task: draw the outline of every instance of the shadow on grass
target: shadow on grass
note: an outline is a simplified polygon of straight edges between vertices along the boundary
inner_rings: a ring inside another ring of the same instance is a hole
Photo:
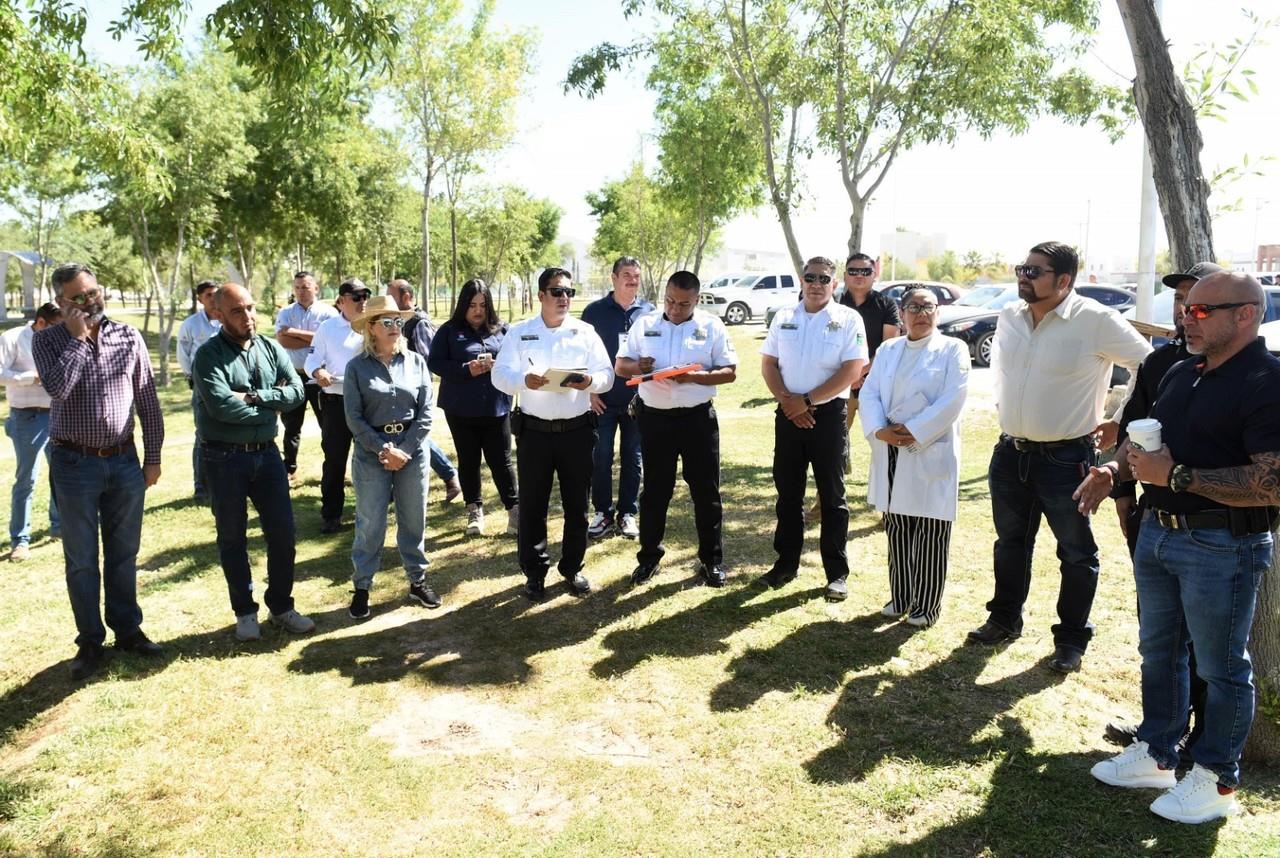
[[[531,659],[544,652],[570,647],[594,636],[597,630],[644,608],[684,587],[681,581],[633,591],[627,581],[616,582],[580,601],[568,595],[562,582],[548,583],[548,603],[534,607],[517,586],[464,604],[455,609],[405,624],[355,635],[318,639],[306,645],[287,669],[303,673],[334,671],[358,684],[394,682],[412,674],[429,682],[447,685],[500,684],[526,681],[532,670]]]
[[[959,498],[961,502],[982,500],[990,498],[988,476],[986,472],[960,481],[959,486]]]

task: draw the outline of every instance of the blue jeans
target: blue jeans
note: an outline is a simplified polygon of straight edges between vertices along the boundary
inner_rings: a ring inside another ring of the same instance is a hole
[[[608,407],[598,418],[598,436],[593,455],[593,471],[591,489],[592,505],[595,511],[611,516],[637,513],[642,470],[640,432],[636,421],[626,413],[626,406]],[[620,433],[620,480],[616,508],[614,504],[612,476],[615,433]]]
[[[443,450],[433,440],[429,438],[430,466],[433,472],[442,480],[447,482],[455,477],[458,472]]]
[[[31,502],[39,469],[39,459],[42,453],[49,458],[48,432],[50,413],[46,410],[11,408],[5,423],[5,431],[13,443],[16,462],[14,482],[11,494],[11,513],[9,529],[12,546],[28,544],[30,539]],[[56,502],[51,494],[49,505],[50,533],[57,536],[60,531],[60,519]]]
[[[1082,480],[1081,469],[1096,463],[1096,451],[1082,443],[1053,448],[1042,453],[1019,453],[1010,440],[1001,439],[992,453],[989,474],[993,519],[997,537],[994,548],[995,593],[987,606],[990,622],[1011,632],[1022,633],[1023,608],[1029,592],[1034,547],[1042,516],[1047,521],[1056,540],[1061,574],[1057,604],[1058,623],[1051,627],[1055,644],[1084,652],[1094,632],[1089,617],[1099,574],[1099,556],[1088,518],[1082,515],[1071,495]]]
[[[143,618],[136,596],[136,560],[140,542],[145,493],[144,477],[135,451],[105,458],[91,457],[55,445],[49,456],[55,494],[61,499],[64,563],[68,592],[78,632],[77,645],[103,645],[106,631],[99,610],[100,590],[105,591],[105,622],[120,640],[139,630]],[[98,566],[99,528],[102,542],[102,570]]]
[[[231,606],[236,616],[256,614],[259,608],[253,596],[252,573],[248,555],[248,504],[250,500],[258,513],[267,551],[267,585],[263,600],[273,614],[283,614],[294,607],[292,595],[295,559],[295,528],[287,476],[280,452],[274,443],[257,452],[235,451],[207,440],[202,446],[205,468],[211,478],[208,483],[210,501],[215,520],[219,558],[228,587]]]
[[[1207,682],[1203,732],[1190,749],[1195,762],[1219,775],[1219,784],[1233,788],[1239,781],[1239,759],[1254,716],[1255,698],[1250,659],[1246,649],[1254,614],[1257,588],[1271,560],[1274,539],[1269,532],[1234,538],[1228,529],[1173,530],[1164,528],[1148,513],[1141,526],[1133,564],[1140,610],[1140,642],[1143,719],[1136,735],[1149,745],[1151,755],[1162,764],[1173,768],[1178,759],[1177,746],[1185,728],[1189,697],[1188,643],[1194,643],[1197,673]]]
[[[411,584],[422,582],[429,564],[424,548],[427,482],[424,451],[420,448],[410,461],[398,471],[388,471],[379,463],[376,455],[357,445],[352,461],[352,477],[356,502],[356,525],[352,548],[353,582],[357,589],[370,589],[375,572],[379,569],[386,533],[388,508],[394,501],[397,523],[397,545],[407,578]]]

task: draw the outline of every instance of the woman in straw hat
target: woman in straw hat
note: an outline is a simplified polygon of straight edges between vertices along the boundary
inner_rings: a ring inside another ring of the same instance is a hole
[[[397,522],[397,545],[409,584],[409,598],[429,608],[439,607],[442,602],[427,584],[424,542],[427,483],[427,441],[432,415],[432,385],[425,359],[405,347],[402,327],[412,311],[401,311],[389,296],[380,295],[370,298],[351,326],[363,335],[363,350],[346,367],[343,395],[347,423],[356,442],[351,471],[356,498],[356,524],[352,552],[354,593],[348,613],[357,620],[369,616],[369,591],[382,554],[389,507],[394,500]]]

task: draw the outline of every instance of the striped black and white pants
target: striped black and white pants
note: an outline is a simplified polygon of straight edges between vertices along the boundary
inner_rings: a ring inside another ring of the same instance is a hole
[[[892,603],[899,610],[915,618],[923,618],[930,625],[936,622],[940,614],[947,569],[952,522],[933,518],[887,513],[885,517],[885,525],[888,538],[888,562]],[[890,446],[888,476],[891,496],[899,449]]]

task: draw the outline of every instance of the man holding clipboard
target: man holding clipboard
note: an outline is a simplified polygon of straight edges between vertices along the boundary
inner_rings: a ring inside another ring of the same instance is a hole
[[[698,277],[687,270],[673,273],[665,288],[664,311],[641,316],[632,326],[616,360],[615,371],[621,379],[639,375],[669,376],[640,382],[636,405],[645,480],[639,503],[639,547],[632,583],[640,584],[655,576],[665,551],[662,544],[669,504],[673,495],[677,460],[683,460],[683,474],[691,495],[698,538],[698,575],[711,587],[723,586],[726,576],[722,561],[722,517],[718,423],[712,403],[716,386],[735,381],[737,356],[720,319],[697,308],[700,287]],[[682,372],[663,372],[691,365],[698,368]]]
[[[518,533],[519,559],[526,578],[526,595],[535,602],[545,599],[545,580],[550,564],[547,549],[547,516],[553,479],[559,480],[564,518],[561,558],[558,567],[571,594],[584,597],[592,588],[581,572],[587,543],[588,492],[592,473],[592,453],[596,440],[596,420],[589,394],[610,390],[614,377],[604,345],[592,327],[568,314],[574,291],[568,270],[548,267],[538,278],[540,314],[510,327],[491,372],[495,388],[520,398],[521,427],[517,434],[517,469],[520,494]]]

